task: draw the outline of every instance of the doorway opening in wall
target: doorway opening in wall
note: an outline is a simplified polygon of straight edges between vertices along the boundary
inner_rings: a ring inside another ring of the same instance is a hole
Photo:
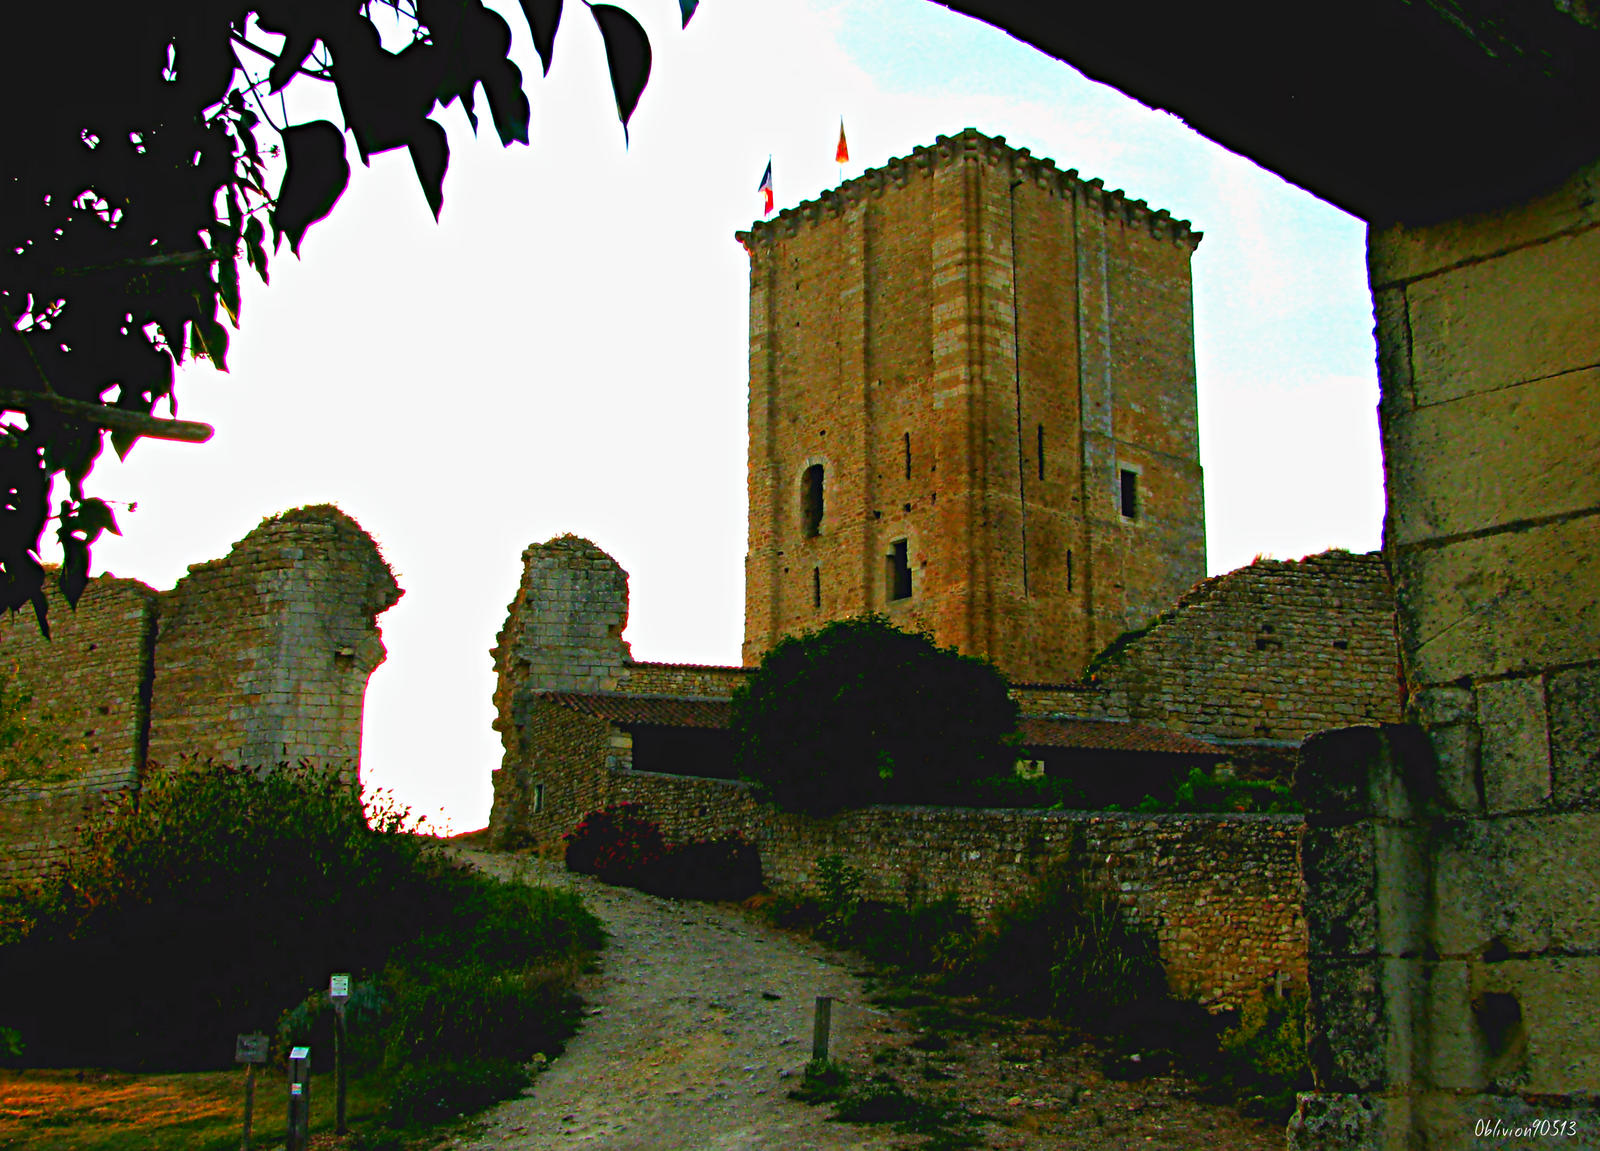
[[[907,539],[892,540],[889,553],[886,559],[886,576],[887,598],[892,601],[909,599],[912,594],[912,575],[909,563]]]
[[[1125,468],[1120,470],[1120,514],[1126,519],[1132,520],[1138,518],[1139,506],[1138,472]]]

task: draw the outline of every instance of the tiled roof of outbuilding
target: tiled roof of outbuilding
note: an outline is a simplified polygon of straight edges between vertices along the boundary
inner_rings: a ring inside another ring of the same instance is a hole
[[[548,692],[541,697],[574,711],[598,717],[620,725],[664,726],[709,729],[727,729],[731,724],[731,704],[727,699],[611,694]]]

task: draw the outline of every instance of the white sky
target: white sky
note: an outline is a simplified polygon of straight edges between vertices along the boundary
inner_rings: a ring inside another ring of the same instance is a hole
[[[583,7],[568,4],[550,77],[542,79],[519,9],[503,4],[535,113],[531,147],[500,148],[486,115],[477,141],[457,108],[440,114],[453,146],[441,223],[434,225],[403,149],[358,166],[334,214],[309,230],[298,261],[282,248],[267,289],[249,277],[227,376],[204,367],[179,373],[180,416],[214,423],[218,433],[206,447],[142,441],[122,465],[108,451],[90,490],[139,505],[95,550],[96,568],[170,588],[190,564],[221,556],[263,517],[303,503],[336,502],[377,538],[407,594],[380,620],[390,659],[373,675],[366,706],[364,780],[457,832],[485,824],[500,747],[492,723],[490,649],[517,584],[523,547],[571,530],[605,547],[632,575],[628,638],[637,659],[737,664],[742,630],[748,262],[732,235],[760,213],[756,184],[771,153],[780,208],[838,183],[833,153],[842,114],[853,159],[847,177],[971,125],[1188,219],[1206,234],[1193,262],[1201,431],[1211,572],[1229,571],[1261,553],[1290,559],[1331,546],[1378,547],[1383,503],[1375,414],[1377,391],[1361,222],[1004,34],[923,0],[706,0],[685,32],[673,0],[627,0],[652,37],[655,67],[624,148],[597,32]],[[301,79],[288,91],[290,119],[337,118],[334,104]]]

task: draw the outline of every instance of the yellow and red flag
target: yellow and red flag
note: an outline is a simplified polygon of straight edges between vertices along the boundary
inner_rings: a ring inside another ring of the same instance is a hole
[[[841,116],[839,139],[836,150],[836,163],[843,164],[849,162],[849,156],[847,143],[843,121]]]

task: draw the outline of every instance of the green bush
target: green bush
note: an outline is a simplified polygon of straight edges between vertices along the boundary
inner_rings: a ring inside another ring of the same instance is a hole
[[[1075,874],[1053,869],[1015,902],[998,910],[973,946],[967,977],[988,985],[1006,1007],[1026,1014],[1052,1016],[1067,1022],[1085,1023],[1146,1000],[1165,998],[1165,974],[1153,935],[1128,923],[1115,901],[1088,896]]]
[[[1199,767],[1191,768],[1187,777],[1177,785],[1170,801],[1147,795],[1135,809],[1142,812],[1219,812],[1293,813],[1301,810],[1287,785],[1271,781],[1241,780],[1218,776]]]
[[[508,973],[557,962],[600,939],[598,927],[573,897],[498,883],[451,861],[433,841],[407,832],[405,814],[385,804],[368,817],[352,790],[333,775],[303,766],[264,773],[225,767],[154,772],[141,791],[93,817],[60,874],[49,885],[10,896],[0,916],[15,927],[13,939],[0,948],[0,1023],[19,1031],[30,1065],[90,1065],[156,1069],[201,1069],[231,1066],[234,1034],[266,1030],[338,970],[355,975],[356,1011],[387,1021],[420,993],[384,966],[402,957],[406,972],[447,972],[458,959]],[[326,1034],[327,1016],[313,1004],[291,1025]],[[364,1014],[351,1046],[375,1058],[370,1020]],[[326,1055],[332,1043],[319,1041],[313,1051]]]
[[[1295,1106],[1297,1093],[1312,1087],[1305,1037],[1306,994],[1301,991],[1282,998],[1266,995],[1245,1005],[1236,1024],[1220,1037],[1217,1059],[1205,1077],[1214,1089],[1220,1089],[1237,1101],[1245,1113],[1278,1122],[1286,1121]]]
[[[820,815],[873,804],[954,802],[973,781],[1010,772],[1014,767],[1017,706],[1008,693],[1007,680],[989,662],[937,647],[928,635],[902,632],[882,616],[870,615],[829,624],[817,631],[781,639],[733,697],[735,764],[762,797],[785,809]]]

